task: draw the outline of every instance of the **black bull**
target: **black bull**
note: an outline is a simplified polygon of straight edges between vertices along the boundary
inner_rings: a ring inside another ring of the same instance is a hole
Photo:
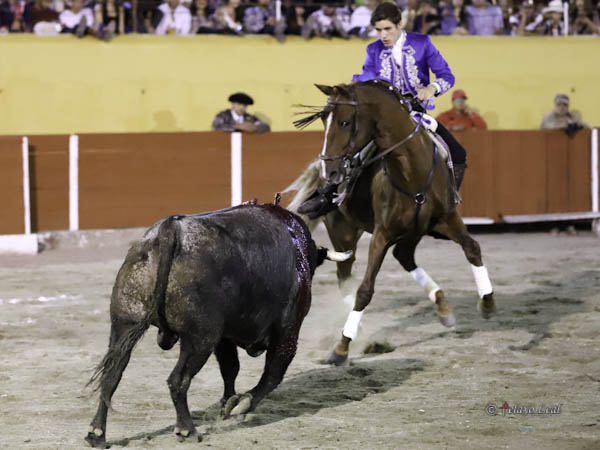
[[[260,401],[280,383],[295,354],[300,327],[310,307],[312,274],[327,256],[327,250],[317,248],[304,222],[297,216],[275,205],[246,205],[206,214],[171,216],[148,229],[141,240],[132,245],[119,272],[113,289],[110,308],[111,326],[109,349],[92,377],[100,391],[100,402],[86,439],[89,445],[105,447],[107,413],[112,398],[136,343],[151,325],[159,327],[158,343],[162,349],[170,349],[180,339],[179,359],[168,379],[168,385],[176,411],[175,432],[180,440],[197,435],[187,403],[187,392],[191,381],[214,351],[224,380],[223,411],[225,415],[245,413],[254,409]],[[243,395],[236,395],[234,385],[239,369],[237,346],[244,348],[253,357],[267,350],[263,375],[255,387]]]

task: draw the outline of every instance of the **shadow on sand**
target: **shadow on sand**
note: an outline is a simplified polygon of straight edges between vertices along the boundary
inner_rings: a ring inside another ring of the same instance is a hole
[[[512,294],[503,294],[501,285],[496,285],[495,299],[498,311],[490,320],[484,320],[476,309],[476,298],[472,295],[453,296],[449,298],[457,319],[457,324],[452,328],[395,346],[393,348],[411,347],[443,337],[456,337],[462,339],[470,339],[477,331],[505,331],[524,330],[533,335],[525,344],[517,346],[509,346],[510,350],[527,351],[539,345],[543,340],[552,336],[550,329],[552,324],[561,320],[570,315],[588,311],[584,298],[595,294],[600,281],[600,270],[588,270],[566,279],[548,278],[538,273],[537,288]],[[398,317],[392,325],[383,328],[371,336],[371,340],[385,340],[388,335],[401,333],[408,328],[438,321],[431,304],[422,302],[422,298],[409,297],[401,301],[406,304],[424,303],[422,307],[409,316]],[[393,312],[394,306],[378,308],[378,312]]]
[[[370,395],[384,392],[401,385],[415,373],[424,370],[425,362],[419,359],[391,359],[363,361],[346,366],[319,368],[300,373],[285,379],[279,387],[260,403],[255,412],[242,416],[225,420],[220,417],[220,406],[219,401],[204,410],[193,411],[192,416],[199,433],[218,434],[232,431],[236,429],[260,426],[303,415],[313,415],[325,408],[330,408],[361,400]],[[173,425],[161,429],[110,442],[109,445],[127,446],[131,441],[148,440],[173,432]],[[176,439],[173,435],[174,445]]]

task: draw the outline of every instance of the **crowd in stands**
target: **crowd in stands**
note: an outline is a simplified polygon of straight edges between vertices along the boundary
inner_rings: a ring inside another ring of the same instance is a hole
[[[0,0],[0,33],[35,33],[41,35],[72,33],[80,37],[90,34],[106,40],[116,34],[135,33],[160,34],[232,34],[236,35],[269,34],[282,41],[286,35],[302,35],[306,40],[314,36],[348,38],[352,36],[371,38],[377,35],[370,23],[371,12],[382,0],[339,0],[335,2],[324,0],[282,0],[279,15],[275,0],[21,0]],[[554,36],[565,35],[562,0],[396,0],[403,11],[402,19],[405,30],[434,35],[549,35]],[[600,35],[600,0],[569,0],[568,35]]]

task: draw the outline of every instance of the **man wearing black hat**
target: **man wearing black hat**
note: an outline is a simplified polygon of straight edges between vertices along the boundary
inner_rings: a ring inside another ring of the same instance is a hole
[[[247,106],[254,103],[252,98],[249,95],[239,92],[231,95],[228,99],[231,104],[231,108],[218,113],[214,119],[212,125],[212,130],[217,131],[224,131],[228,132],[241,131],[252,133],[263,133],[271,131],[269,125],[263,122],[256,117],[246,112]]]

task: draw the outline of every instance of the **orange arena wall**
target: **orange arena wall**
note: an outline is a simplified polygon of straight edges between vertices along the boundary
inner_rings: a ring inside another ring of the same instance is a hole
[[[84,229],[148,226],[163,217],[177,213],[192,213],[228,207],[231,202],[231,136],[225,133],[200,132],[194,133],[85,134],[79,135],[79,228]],[[590,183],[592,170],[590,154],[591,130],[583,130],[570,139],[562,131],[473,131],[456,134],[468,150],[468,169],[461,192],[464,203],[459,207],[464,217],[487,217],[500,223],[506,215],[591,212],[592,202]],[[261,202],[271,202],[275,194],[289,185],[317,155],[322,145],[323,131],[278,132],[261,135],[244,135],[242,141],[242,200],[257,198]],[[69,229],[69,135],[29,137],[29,152],[32,232]],[[24,233],[23,180],[21,137],[0,137],[0,187],[2,191],[2,207],[0,211],[0,234]]]

